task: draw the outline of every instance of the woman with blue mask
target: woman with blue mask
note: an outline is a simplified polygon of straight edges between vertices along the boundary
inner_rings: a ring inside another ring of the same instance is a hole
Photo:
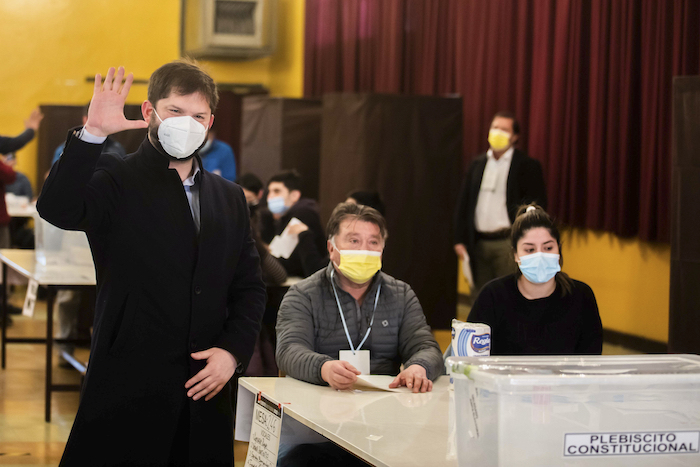
[[[511,229],[511,245],[519,268],[516,273],[493,280],[482,289],[469,315],[469,322],[484,323],[491,325],[491,355],[602,354],[602,326],[595,297],[590,287],[579,281],[573,280],[561,270],[561,243],[559,231],[553,219],[539,206],[532,204],[520,208]]]

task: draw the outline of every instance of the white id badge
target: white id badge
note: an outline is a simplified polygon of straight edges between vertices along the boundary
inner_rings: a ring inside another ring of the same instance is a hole
[[[361,372],[362,375],[370,375],[370,350],[359,350],[355,351],[355,355],[351,350],[339,350],[339,360],[348,362]]]

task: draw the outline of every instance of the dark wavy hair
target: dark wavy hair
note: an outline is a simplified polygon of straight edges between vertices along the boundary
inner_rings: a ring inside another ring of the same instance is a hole
[[[520,206],[517,212],[515,220],[511,228],[511,235],[510,239],[513,252],[517,254],[517,242],[524,236],[526,232],[534,228],[545,228],[555,240],[558,246],[560,258],[560,266],[563,266],[563,257],[561,239],[560,233],[557,225],[553,218],[541,207],[535,203]],[[567,274],[561,271],[555,275],[555,280],[562,292],[562,297],[571,293],[573,288],[573,282]],[[518,277],[522,274],[518,268],[517,273]]]

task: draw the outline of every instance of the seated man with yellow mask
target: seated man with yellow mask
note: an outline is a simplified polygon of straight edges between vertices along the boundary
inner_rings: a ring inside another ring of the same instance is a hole
[[[406,386],[416,392],[426,392],[432,390],[432,381],[442,373],[443,363],[440,349],[431,332],[418,299],[409,285],[381,272],[381,257],[387,236],[386,222],[379,212],[369,207],[350,203],[341,203],[334,209],[327,227],[328,240],[327,245],[331,260],[328,266],[291,287],[281,303],[276,325],[277,341],[276,359],[280,370],[297,379],[316,384],[327,384],[336,389],[350,389],[360,374],[374,374],[397,375],[389,387]]]

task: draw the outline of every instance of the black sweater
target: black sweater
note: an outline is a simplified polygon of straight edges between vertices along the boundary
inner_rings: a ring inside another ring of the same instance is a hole
[[[548,297],[531,300],[525,298],[520,292],[517,286],[517,276],[513,274],[488,282],[480,293],[469,315],[468,322],[485,323],[491,326],[491,355],[537,355],[550,354],[561,355],[584,354],[602,354],[602,326],[594,294],[590,287],[582,282],[573,280],[573,291],[563,297],[560,286]]]

